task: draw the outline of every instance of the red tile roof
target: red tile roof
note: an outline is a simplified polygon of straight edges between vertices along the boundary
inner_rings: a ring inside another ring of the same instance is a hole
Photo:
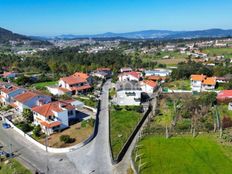
[[[191,75],[191,80],[196,81],[203,81],[206,77],[207,76],[202,74],[200,75]]]
[[[73,76],[67,76],[69,77],[64,77],[59,80],[62,80],[66,83],[70,85],[72,85],[86,82],[86,80],[82,78]]]
[[[40,124],[48,128],[56,127],[57,126],[61,125],[61,122],[57,121],[52,122],[50,123],[45,121],[41,121]]]
[[[79,77],[86,80],[89,78],[89,75],[85,73],[79,72],[77,72],[72,75],[75,77]]]
[[[156,81],[161,80],[165,80],[166,78],[167,77],[155,76],[148,76],[147,79],[150,80]]]
[[[54,112],[62,112],[64,107],[65,109],[69,110],[72,110],[76,108],[70,104],[70,101],[55,101],[57,102],[52,102],[41,106],[37,106],[32,109],[34,112],[38,113],[43,116],[46,117],[53,116],[54,114]]]
[[[87,89],[90,89],[92,87],[89,85],[83,85],[85,86],[76,87],[72,87],[70,88],[74,91],[79,91]]]
[[[139,79],[140,77],[140,72],[130,71],[132,72],[126,72],[119,75],[121,76],[126,75],[130,75],[134,77]]]
[[[20,102],[23,103],[37,96],[39,96],[39,94],[32,92],[28,92],[30,91],[23,93],[18,95],[14,98],[15,100]]]
[[[203,82],[203,84],[208,85],[216,85],[216,78],[214,77],[210,77],[206,78]]]
[[[220,92],[219,92],[217,96],[217,100],[223,100],[232,99],[232,90],[224,90]]]
[[[149,86],[154,88],[157,87],[157,83],[151,80],[146,80],[142,81],[147,85],[149,85]]]

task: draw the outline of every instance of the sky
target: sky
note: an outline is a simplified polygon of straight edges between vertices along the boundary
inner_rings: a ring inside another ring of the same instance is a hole
[[[14,32],[29,35],[34,35],[49,36],[63,34],[94,34],[108,32],[118,32],[116,33],[135,31],[154,29],[163,30],[196,30],[213,28],[232,29],[232,0],[0,0],[0,27],[8,29]]]

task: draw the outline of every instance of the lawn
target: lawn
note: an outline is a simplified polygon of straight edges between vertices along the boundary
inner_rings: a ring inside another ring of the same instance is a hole
[[[83,97],[76,96],[72,98],[76,98],[74,99],[78,100],[84,103],[85,105],[95,108],[97,107],[97,103],[98,101],[93,99],[93,98],[84,97]]]
[[[177,81],[169,82],[164,84],[164,87],[166,87],[170,89],[177,90],[191,90],[190,81],[191,80],[175,80]]]
[[[193,174],[208,174],[212,173],[223,174],[230,174],[232,170],[232,158],[228,154],[232,152],[232,147],[225,147],[218,143],[215,136],[211,135],[201,135],[195,138],[185,135],[187,136],[180,136],[167,139],[163,137],[157,136],[148,136],[141,140],[140,144],[142,148],[138,149],[138,154],[143,154],[141,158],[141,163],[146,163],[142,168],[140,173],[143,174]]]
[[[219,56],[224,55],[226,59],[227,58],[232,58],[232,48],[207,48],[209,49],[204,49],[203,52],[209,54],[211,56]]]
[[[57,83],[57,81],[50,81],[48,82],[42,82],[33,84],[33,86],[37,89],[41,89],[47,86],[50,86],[58,84]]]
[[[24,166],[14,159],[12,159],[12,160],[6,163],[6,161],[4,161],[0,162],[0,174],[31,174],[31,173],[28,169],[27,170]]]
[[[110,118],[110,131],[111,141],[111,145],[113,156],[115,159],[128,138],[133,131],[135,127],[141,118],[141,113],[139,113],[135,111],[130,111],[124,110],[124,109],[120,111],[111,109]]]
[[[88,138],[93,132],[93,128],[92,125],[85,123],[83,123],[87,121],[85,121],[81,124],[82,123],[77,123],[73,125],[69,126],[71,127],[59,133],[55,133],[49,136],[49,140],[48,143],[50,147],[54,147],[58,148],[65,147],[73,146],[74,145],[82,142]],[[75,139],[76,140],[72,143],[64,144],[66,143],[61,142],[59,138],[60,138],[61,135],[69,135],[70,137]],[[40,138],[42,139],[37,140],[41,143],[45,145],[45,138]]]

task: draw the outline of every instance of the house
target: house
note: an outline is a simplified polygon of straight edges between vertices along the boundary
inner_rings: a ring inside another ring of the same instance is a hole
[[[222,90],[224,91],[220,91],[217,95],[217,101],[219,102],[223,102],[227,103],[231,101],[232,101],[232,90]]]
[[[42,105],[41,106],[37,106],[32,109],[34,118],[34,124],[36,125],[40,125],[43,132],[44,132],[50,135],[51,134],[55,131],[61,130],[66,128],[69,127],[69,121],[71,118],[75,118],[77,115],[75,108],[76,108],[76,105],[74,105],[75,101],[73,100],[68,100],[64,101],[57,101]]]
[[[147,76],[158,76],[165,77],[170,75],[172,71],[173,70],[165,69],[156,69],[154,70],[148,70],[144,71],[146,77]]]
[[[228,110],[232,111],[232,102],[229,102],[228,106]]]
[[[48,91],[52,94],[55,95],[59,96],[64,95],[72,95],[72,91],[68,89],[60,87],[54,86],[47,86]]]
[[[120,71],[122,73],[134,71],[129,67],[123,67],[125,68],[121,68]]]
[[[203,81],[206,79],[206,76],[202,74],[200,75],[191,75],[191,80],[190,78],[191,82],[191,85],[192,91],[200,92],[201,90]]]
[[[203,80],[202,85],[202,91],[214,90],[216,85],[216,77],[207,77],[207,78]]]
[[[97,68],[97,70],[92,73],[92,77],[93,76],[103,79],[107,79],[111,77],[112,76],[112,72],[110,68]]]
[[[14,97],[14,106],[18,112],[23,112],[23,109],[28,108],[26,109],[30,109],[36,106],[39,106],[51,102],[51,97],[46,95],[40,94],[36,92],[32,92],[28,91]]]
[[[216,82],[219,83],[228,83],[230,79],[231,78],[221,77],[216,77]]]
[[[128,105],[140,105],[141,101],[141,98],[142,90],[138,83],[134,81],[124,81],[122,82],[118,82],[116,85],[116,97],[114,98],[114,102],[115,104],[123,106]]]
[[[143,92],[148,93],[146,94],[150,94],[149,95],[154,93],[155,89],[157,89],[158,85],[157,83],[151,80],[143,80],[145,81],[141,81],[140,85]]]
[[[84,79],[90,84],[94,83],[93,82],[93,78],[87,74],[85,73],[79,72],[77,72],[72,75],[75,77],[76,77]]]
[[[9,104],[13,102],[13,98],[18,95],[21,94],[26,91],[26,90],[10,84],[2,84],[0,87],[0,98],[1,104],[2,102],[5,106],[5,104]]]
[[[86,79],[79,77],[71,76],[66,77],[60,78],[60,79],[58,83],[59,83],[59,87],[62,88],[66,88],[64,89],[70,90],[73,95],[81,93],[87,93],[92,88],[88,82],[87,79]]]
[[[151,81],[157,82],[164,83],[166,79],[166,77],[156,76],[148,76],[147,79],[149,80],[153,80]]]
[[[16,77],[16,73],[12,72],[4,72],[2,75],[3,78],[15,78]]]
[[[125,81],[139,81],[141,77],[141,76],[140,72],[130,71],[132,72],[128,72],[122,73],[118,76],[119,81],[122,81],[120,82]]]

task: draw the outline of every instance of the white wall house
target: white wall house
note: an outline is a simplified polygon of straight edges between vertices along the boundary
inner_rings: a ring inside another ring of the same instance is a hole
[[[141,76],[142,75],[138,72],[136,72],[132,71],[134,72],[129,72],[123,73],[118,76],[118,78],[120,82],[127,81],[139,81]]]
[[[202,83],[202,91],[207,91],[214,90],[216,85],[216,77],[209,77],[205,79]]]
[[[163,69],[159,68],[161,69],[149,70],[144,71],[146,77],[147,76],[158,76],[165,77],[170,75],[172,71],[172,70],[167,69]]]
[[[140,83],[142,91],[148,94],[149,95],[153,94],[155,90],[158,86],[157,83],[151,80],[145,80]]]
[[[192,91],[200,92],[202,87],[202,84],[204,80],[206,77],[205,75],[191,75],[191,80],[190,78],[191,82],[191,87]]]
[[[43,132],[48,134],[52,134],[55,131],[64,129],[68,127],[69,127],[69,119],[72,118],[76,117],[76,112],[75,107],[77,107],[71,104],[74,102],[75,104],[75,101],[56,101],[57,102],[52,102],[44,105],[35,107],[32,109],[34,117],[34,124],[36,125],[40,125]]]
[[[138,84],[137,83],[129,82],[123,82],[121,83],[117,83],[116,86],[116,90],[117,90],[115,99],[114,100],[115,104],[123,106],[124,105],[140,105],[141,101],[141,96],[142,90]]]

